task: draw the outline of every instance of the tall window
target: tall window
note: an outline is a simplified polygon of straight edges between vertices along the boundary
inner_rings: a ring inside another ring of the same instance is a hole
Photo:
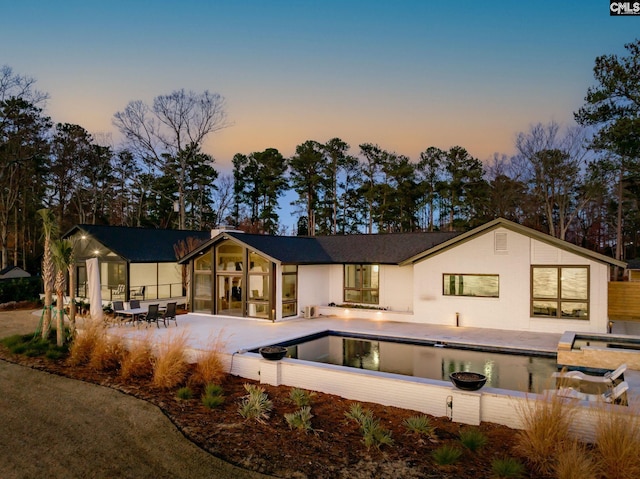
[[[443,274],[443,295],[448,296],[495,297],[499,297],[499,276],[491,274],[478,275],[470,274]]]
[[[194,274],[193,283],[194,311],[207,312],[211,312],[213,302],[212,293],[212,254],[210,250],[209,252],[198,257],[194,262]]]
[[[375,264],[350,264],[344,266],[344,301],[347,302],[371,304],[379,304],[379,265]]]
[[[532,299],[531,314],[536,317],[549,317],[573,319],[589,319],[589,266],[531,266]]]
[[[282,265],[282,317],[295,316],[297,313],[297,265]]]

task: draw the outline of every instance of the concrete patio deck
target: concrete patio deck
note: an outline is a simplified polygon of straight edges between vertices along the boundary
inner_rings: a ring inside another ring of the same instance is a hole
[[[230,353],[255,349],[259,347],[329,330],[346,332],[438,341],[449,343],[459,343],[483,346],[552,352],[556,352],[561,334],[524,332],[489,329],[381,321],[353,318],[322,317],[311,319],[296,319],[274,322],[244,318],[215,316],[194,313],[178,316],[178,328],[171,325],[167,328],[153,326],[146,328],[157,340],[169,334],[180,332],[188,335],[188,345],[195,349],[206,349],[211,339],[219,335],[224,341],[225,352]]]

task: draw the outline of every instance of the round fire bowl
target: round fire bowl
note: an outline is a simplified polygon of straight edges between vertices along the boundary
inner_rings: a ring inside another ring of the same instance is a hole
[[[485,385],[487,379],[486,376],[478,373],[470,372],[454,372],[449,375],[451,380],[456,387],[462,390],[473,391],[477,390],[481,388]]]
[[[263,347],[258,350],[264,359],[271,360],[278,360],[283,359],[287,352],[287,348],[282,346],[266,346],[268,347]]]

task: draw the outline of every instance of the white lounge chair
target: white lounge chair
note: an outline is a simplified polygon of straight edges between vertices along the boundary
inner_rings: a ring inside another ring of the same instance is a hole
[[[581,371],[570,371],[555,373],[553,373],[553,377],[557,379],[574,379],[580,381],[588,381],[594,383],[612,383],[621,376],[627,369],[627,364],[621,364],[616,370],[607,372],[602,376],[593,376],[590,374],[586,374]]]
[[[627,381],[623,381],[614,387],[601,394],[590,394],[579,392],[572,388],[564,387],[566,388],[560,388],[555,392],[558,396],[588,401],[602,401],[606,403],[612,403],[619,399],[629,388]]]
[[[627,369],[627,364],[623,364],[613,371],[609,371],[602,376],[597,376],[586,374],[580,371],[556,372],[552,376],[557,379],[575,380],[592,382],[597,383],[612,383],[621,376]]]

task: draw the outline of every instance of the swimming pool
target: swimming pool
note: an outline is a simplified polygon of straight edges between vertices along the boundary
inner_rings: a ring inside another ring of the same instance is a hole
[[[552,373],[558,371],[557,359],[554,353],[516,350],[505,348],[492,348],[463,344],[449,344],[435,341],[342,333],[333,330],[277,344],[287,347],[287,357],[302,360],[431,379],[449,381],[449,373],[459,371],[471,371],[487,375],[486,387],[539,393],[556,385],[551,379]]]

